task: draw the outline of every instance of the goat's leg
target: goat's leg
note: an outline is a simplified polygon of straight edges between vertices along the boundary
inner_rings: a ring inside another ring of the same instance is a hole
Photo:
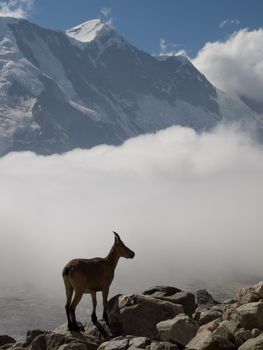
[[[96,292],[91,292],[92,302],[93,308],[91,317],[93,324],[96,324],[97,323],[96,308],[97,305]]]
[[[107,307],[107,301],[109,290],[109,288],[105,288],[107,289],[103,289],[102,293],[103,301],[103,318],[107,325],[109,324],[108,322]]]
[[[70,316],[70,306],[72,298],[73,292],[73,288],[65,279],[64,281],[65,285],[66,299],[66,303],[65,307],[66,313],[68,324],[68,329],[72,328],[72,322]]]
[[[72,330],[79,331],[81,327],[77,324],[75,313],[76,307],[79,303],[82,297],[83,293],[82,291],[75,291],[75,294],[72,302],[70,306],[70,313],[72,324],[72,329],[69,330]]]

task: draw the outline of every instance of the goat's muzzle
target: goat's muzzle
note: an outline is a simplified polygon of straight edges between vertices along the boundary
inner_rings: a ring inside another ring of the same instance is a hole
[[[132,250],[131,253],[129,257],[131,259],[133,259],[135,256],[135,254]]]

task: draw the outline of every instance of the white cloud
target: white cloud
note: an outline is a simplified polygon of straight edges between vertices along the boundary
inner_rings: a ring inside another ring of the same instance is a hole
[[[180,49],[178,48],[182,45],[167,42],[164,38],[160,38],[160,50],[159,55],[162,56],[173,56],[182,55],[188,58],[189,57],[187,51],[184,49]]]
[[[262,92],[263,90],[263,29],[253,30],[243,29],[231,35],[226,41],[218,42],[220,41],[207,43],[199,52],[196,58],[191,61],[216,87],[228,92],[241,95],[244,95],[262,102],[263,98]]]
[[[103,7],[102,9],[101,7],[100,13],[103,17],[107,17],[110,16],[111,12],[111,8],[109,8]]]
[[[241,23],[240,22],[238,19],[226,19],[222,20],[219,24],[219,28],[221,28],[221,29],[227,26],[237,26]]]
[[[263,218],[262,214],[263,200],[263,150],[249,141],[245,136],[234,130],[218,129],[212,133],[197,134],[191,129],[174,127],[151,135],[141,136],[126,142],[120,147],[100,146],[90,150],[76,150],[61,156],[37,156],[32,153],[12,153],[0,159],[0,232],[1,236],[0,255],[1,277],[1,284],[29,282],[39,284],[41,288],[54,288],[62,297],[64,293],[60,270],[68,260],[74,257],[105,256],[113,241],[112,230],[119,231],[127,245],[137,253],[133,261],[121,259],[111,293],[139,290],[157,284],[171,284],[179,287],[200,278],[206,279],[229,276],[233,272],[248,274],[262,273]]]
[[[106,24],[112,27],[113,27],[113,17],[111,15],[111,8],[102,7],[100,10],[100,17],[104,22]]]
[[[0,16],[5,17],[26,18],[31,10],[33,6],[34,2],[34,0],[9,0],[7,1],[0,1]]]

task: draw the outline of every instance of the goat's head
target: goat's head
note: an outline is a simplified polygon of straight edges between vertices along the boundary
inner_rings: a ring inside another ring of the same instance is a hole
[[[113,231],[115,238],[115,240],[114,245],[117,251],[120,256],[126,258],[130,258],[130,259],[134,258],[135,254],[132,250],[127,247],[122,241],[119,235],[114,231]]]

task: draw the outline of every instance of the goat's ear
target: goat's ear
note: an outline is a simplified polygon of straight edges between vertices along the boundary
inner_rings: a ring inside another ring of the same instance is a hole
[[[120,237],[117,232],[113,231],[115,238],[117,242],[121,241]]]

